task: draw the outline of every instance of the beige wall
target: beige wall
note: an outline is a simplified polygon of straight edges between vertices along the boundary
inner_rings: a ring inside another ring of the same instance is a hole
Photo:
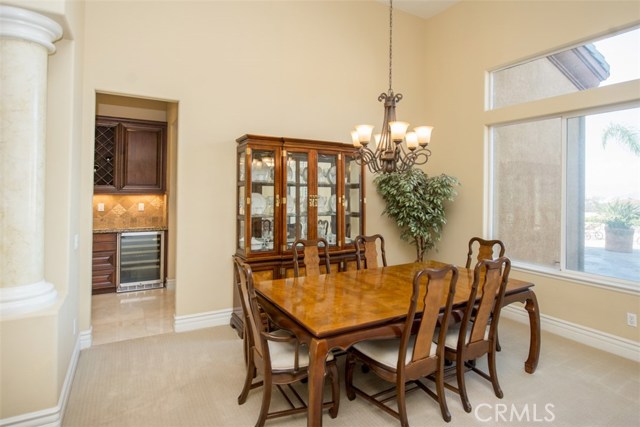
[[[177,161],[177,198],[176,316],[229,309],[232,304],[232,270],[230,260],[234,245],[233,212],[235,139],[245,133],[251,133],[319,139],[348,141],[350,128],[361,122],[381,123],[383,107],[375,98],[387,88],[387,29],[387,10],[384,5],[370,2],[195,2],[191,3],[159,2],[151,10],[145,2],[89,2],[87,6],[87,47],[85,103],[91,105],[96,92],[145,97],[178,102]],[[398,112],[408,120],[417,123],[420,117],[423,64],[421,60],[423,20],[398,13],[396,19],[395,81],[397,90],[406,94]],[[374,191],[370,185],[368,226],[371,231],[381,230],[383,221]],[[412,249],[390,238],[390,249],[397,261],[410,258]],[[90,135],[93,123],[89,120],[84,123],[86,135]],[[90,164],[92,157],[88,149],[82,156]],[[144,21],[145,31],[138,31]],[[119,31],[113,31],[115,21]]]
[[[87,248],[80,240],[75,248],[75,237],[83,234],[80,229],[81,204],[87,202],[81,199],[79,190],[80,174],[81,118],[84,2],[53,1],[8,1],[4,3],[30,9],[48,16],[63,26],[64,38],[56,43],[56,53],[49,56],[48,73],[46,153],[45,176],[45,279],[54,284],[59,297],[54,305],[36,313],[3,317],[0,322],[0,419],[54,407],[58,404],[61,392],[79,336],[78,319],[82,288],[80,284],[81,252]]]
[[[637,2],[595,1],[582,2],[570,1],[539,2],[519,1],[502,2],[464,1],[426,23],[426,53],[430,64],[424,75],[427,84],[425,116],[433,118],[436,129],[433,136],[448,149],[432,157],[428,169],[431,173],[444,172],[458,177],[462,183],[459,197],[451,206],[449,217],[438,252],[429,255],[438,259],[463,261],[465,246],[470,236],[483,234],[485,223],[485,125],[545,114],[628,100],[639,97],[640,87],[637,83],[597,89],[489,112],[484,111],[485,75],[487,71],[565,47],[640,21],[640,9]],[[575,323],[634,341],[640,341],[639,329],[626,326],[626,311],[638,313],[640,306],[639,294],[600,288],[566,279],[562,280],[540,274],[526,274],[516,270],[512,275],[535,282],[542,314]]]
[[[90,330],[93,131],[97,92],[170,101],[168,121],[174,124],[177,168],[169,173],[178,191],[170,195],[169,226],[176,231],[177,316],[229,309],[232,304],[232,276],[234,176],[235,137],[248,133],[347,141],[351,126],[361,123],[381,124],[382,110],[376,96],[387,89],[387,7],[375,1],[163,2],[65,1],[7,1],[42,11],[63,21],[66,37],[51,61],[47,166],[46,276],[60,292],[60,301],[48,313],[2,322],[1,418],[55,407],[78,335],[72,332],[75,319],[81,332]],[[435,126],[428,173],[446,172],[462,180],[459,198],[452,204],[442,243],[432,257],[462,263],[468,237],[483,233],[484,126],[524,113],[484,112],[484,72],[639,20],[637,2],[587,1],[494,2],[465,1],[428,22],[397,12],[394,21],[394,89],[405,96],[398,108],[398,117],[415,124],[429,122]],[[624,325],[624,311],[638,311],[638,297],[539,275],[513,273],[536,283],[543,313],[637,341],[639,332]],[[391,264],[414,259],[413,248],[398,240],[393,224],[379,215],[383,208],[368,177],[368,231],[384,233]],[[637,84],[604,89],[604,95],[578,94],[580,103],[600,103],[603,95],[615,101],[638,91]],[[576,105],[574,97],[536,103],[537,108],[566,109]],[[74,250],[74,235],[79,234],[79,249]],[[176,197],[175,215],[171,207],[171,197]]]

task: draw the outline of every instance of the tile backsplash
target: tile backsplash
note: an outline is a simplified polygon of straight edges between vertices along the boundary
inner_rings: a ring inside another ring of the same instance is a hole
[[[161,228],[166,227],[167,223],[166,214],[166,195],[104,195],[100,194],[93,196],[93,229],[98,231],[103,230],[112,230],[146,228]],[[104,204],[104,212],[98,209],[100,204]],[[144,204],[144,210],[140,212],[139,208],[140,204]]]

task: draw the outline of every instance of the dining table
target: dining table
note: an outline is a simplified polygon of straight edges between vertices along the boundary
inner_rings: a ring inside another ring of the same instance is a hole
[[[326,357],[332,349],[346,350],[354,344],[362,340],[387,338],[401,336],[412,292],[413,277],[417,271],[427,268],[441,268],[447,264],[431,260],[371,269],[353,270],[320,275],[259,281],[254,284],[260,305],[274,323],[293,332],[300,341],[308,345],[309,353],[308,385],[309,389],[307,426],[322,426],[322,404]],[[537,366],[540,349],[540,320],[537,300],[533,289],[534,283],[509,278],[502,306],[521,301],[529,315],[530,337],[528,357],[524,364],[525,371],[532,374]],[[474,274],[473,269],[457,267],[459,272],[453,304],[453,309],[463,309],[468,303]],[[446,296],[440,304],[443,310]],[[482,296],[479,290],[478,299]]]

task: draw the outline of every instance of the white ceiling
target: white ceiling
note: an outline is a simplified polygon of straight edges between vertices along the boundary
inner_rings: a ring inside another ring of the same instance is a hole
[[[394,9],[401,10],[410,14],[425,18],[431,17],[441,12],[459,2],[461,0],[394,0],[393,5]],[[389,0],[377,0],[375,1],[389,5]]]

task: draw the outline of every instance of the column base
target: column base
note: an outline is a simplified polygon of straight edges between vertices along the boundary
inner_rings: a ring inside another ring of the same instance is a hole
[[[0,316],[29,313],[52,305],[56,300],[57,296],[57,292],[51,283],[43,281],[27,285],[22,285],[0,288]]]

